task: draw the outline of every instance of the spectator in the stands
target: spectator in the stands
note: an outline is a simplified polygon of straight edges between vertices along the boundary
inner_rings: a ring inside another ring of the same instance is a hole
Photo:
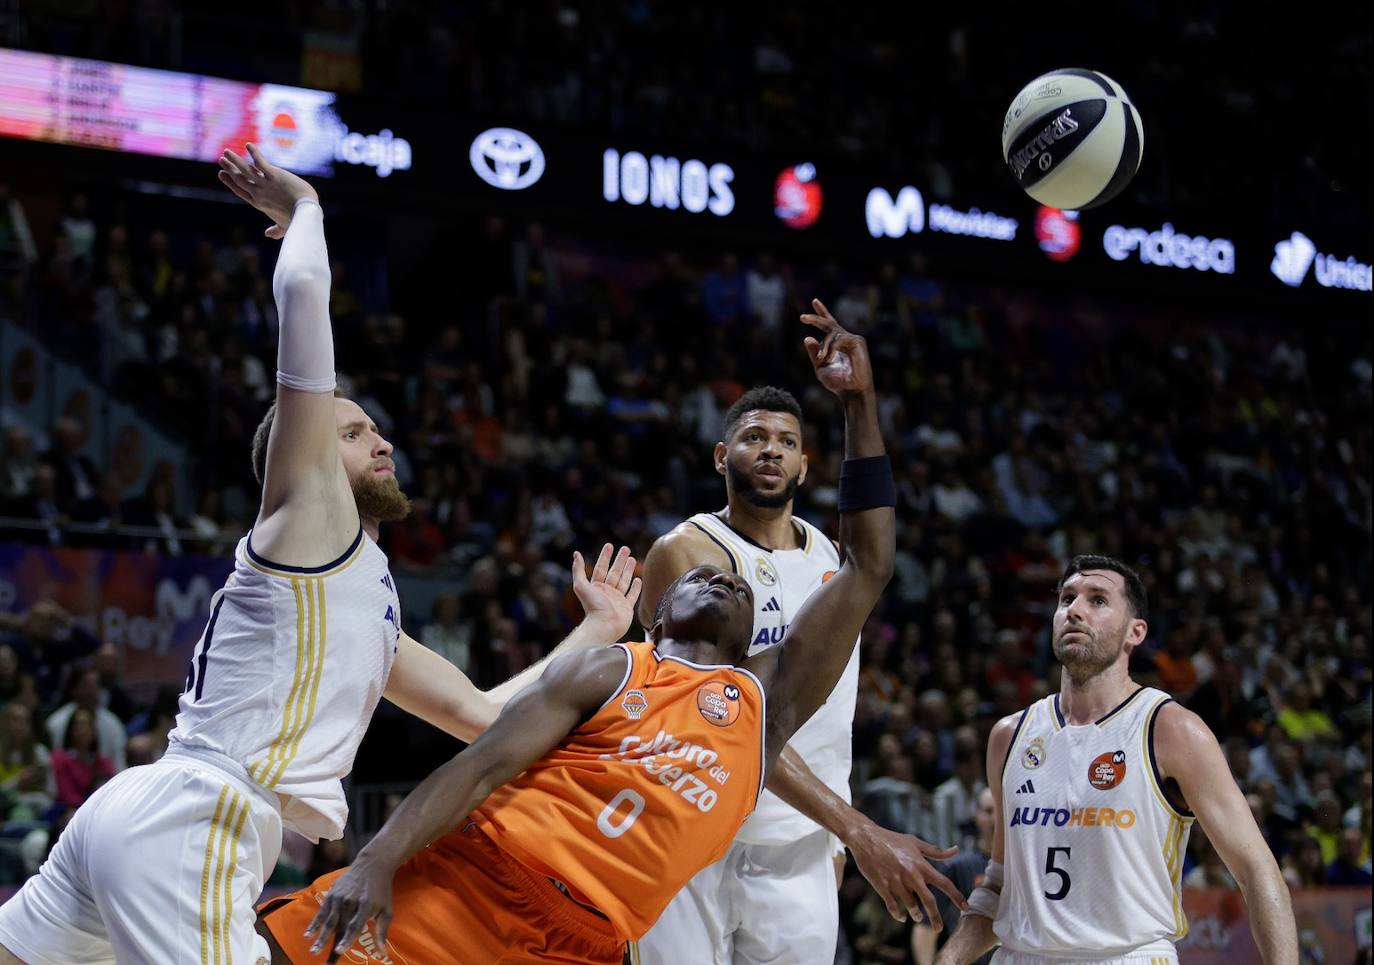
[[[52,713],[45,723],[54,747],[64,744],[63,738],[74,715],[82,711],[89,716],[95,742],[100,755],[111,761],[117,771],[125,767],[126,728],[120,718],[101,704],[102,689],[99,671],[92,665],[75,671],[68,692],[69,700]]]
[[[94,497],[100,476],[90,458],[80,451],[84,442],[81,424],[72,416],[62,416],[55,421],[52,430],[52,446],[43,458],[56,472],[56,502],[62,513],[68,513],[78,502]]]
[[[22,675],[31,677],[39,702],[48,703],[55,697],[68,668],[73,662],[93,652],[99,641],[54,600],[45,597],[21,614],[7,614],[0,626],[6,635],[4,639],[15,650]]]
[[[95,716],[86,708],[77,708],[67,719],[61,735],[60,745],[53,750],[51,756],[57,803],[69,809],[77,808],[118,770],[108,755],[101,752],[97,746]],[[120,754],[123,759],[124,749],[121,744]]]
[[[32,492],[35,476],[41,466],[29,431],[23,424],[14,424],[5,429],[4,436],[5,441],[3,455],[0,459],[0,515],[20,515],[18,507]]]
[[[471,621],[464,618],[460,594],[452,591],[443,591],[435,597],[430,621],[423,626],[420,632],[420,642],[426,647],[442,656],[458,668],[471,675],[473,627]]]
[[[1357,886],[1368,888],[1374,880],[1370,870],[1369,857],[1361,858],[1363,839],[1361,830],[1353,828],[1347,828],[1340,834],[1336,858],[1328,865],[1326,873],[1326,884],[1333,886]]]
[[[111,643],[104,643],[95,651],[93,665],[98,677],[100,693],[100,704],[111,711],[119,720],[127,725],[135,713],[135,704],[120,682],[121,655],[118,647]]]
[[[6,705],[0,713],[0,817],[12,820],[36,820],[51,805],[55,790],[49,750],[37,740],[32,711],[22,703],[15,701]]]

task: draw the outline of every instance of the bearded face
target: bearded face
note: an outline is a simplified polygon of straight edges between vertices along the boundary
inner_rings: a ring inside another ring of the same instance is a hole
[[[393,473],[380,474],[375,470],[371,470],[351,480],[351,486],[360,516],[383,522],[394,522],[406,518],[410,511],[410,501],[400,488]]]
[[[1115,572],[1094,570],[1073,574],[1061,587],[1058,606],[1054,614],[1052,646],[1055,656],[1076,683],[1086,682],[1124,659],[1123,655],[1144,639],[1147,624],[1135,616],[1126,595],[1123,578]]]
[[[742,416],[728,443],[718,443],[716,453],[717,465],[727,477],[729,491],[755,506],[763,508],[783,508],[792,501],[800,484],[804,480],[807,466],[802,450],[801,428],[797,418],[789,413],[755,409]]]

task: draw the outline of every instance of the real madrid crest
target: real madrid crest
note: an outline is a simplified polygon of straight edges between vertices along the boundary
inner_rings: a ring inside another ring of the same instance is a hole
[[[1044,763],[1045,757],[1044,742],[1042,737],[1035,737],[1023,752],[1021,760],[1024,768],[1029,769],[1036,769]]]
[[[755,571],[756,578],[763,584],[770,587],[776,586],[778,582],[778,577],[770,561],[765,557],[761,556],[757,558]]]

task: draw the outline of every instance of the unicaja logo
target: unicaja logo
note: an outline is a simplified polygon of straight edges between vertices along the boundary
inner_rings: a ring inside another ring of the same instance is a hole
[[[1294,231],[1289,240],[1279,242],[1275,246],[1275,255],[1270,265],[1271,271],[1280,281],[1291,287],[1299,287],[1307,274],[1316,254],[1315,244],[1303,233]]]
[[[1302,233],[1294,231],[1290,238],[1275,245],[1275,256],[1271,263],[1271,272],[1289,287],[1298,287],[1304,282],[1311,267],[1317,284],[1324,288],[1370,292],[1374,285],[1374,267],[1350,255],[1343,259],[1336,255],[1318,251],[1314,242]]]
[[[470,146],[470,163],[475,173],[489,185],[505,190],[523,190],[537,182],[545,169],[545,156],[539,145],[533,138],[521,131],[509,128],[493,128],[480,133]]]

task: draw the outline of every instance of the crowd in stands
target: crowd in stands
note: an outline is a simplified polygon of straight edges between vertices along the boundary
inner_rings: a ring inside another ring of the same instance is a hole
[[[764,252],[709,256],[588,243],[491,218],[454,233],[447,274],[424,316],[402,316],[358,293],[343,261],[336,262],[331,302],[341,383],[396,445],[397,476],[412,498],[411,517],[384,529],[383,544],[398,574],[453,574],[431,611],[405,614],[411,632],[489,687],[547,651],[576,620],[564,571],[571,551],[614,539],[638,550],[690,513],[724,504],[711,456],[725,410],[750,384],[782,384],[802,400],[810,471],[796,511],[833,532],[842,425],[835,406],[811,375],[793,319],[812,294],[869,338],[900,496],[896,576],[864,633],[860,703],[854,729],[856,802],[888,826],[974,850],[985,738],[994,721],[1057,687],[1047,631],[1056,580],[1071,555],[1105,551],[1138,566],[1151,594],[1150,635],[1131,661],[1137,679],[1169,690],[1212,726],[1266,836],[1293,886],[1370,883],[1371,339],[1367,327],[1116,305],[935,278],[917,251],[892,264],[790,263]],[[170,239],[158,225],[102,219],[76,197],[58,222],[31,226],[38,243],[20,322],[69,347],[104,346],[85,361],[130,398],[179,419],[213,489],[186,493],[155,479],[143,503],[185,528],[195,515],[208,543],[238,535],[253,512],[248,441],[271,393],[277,319],[270,297],[271,252],[237,234]],[[165,702],[136,706],[119,689],[118,654],[48,605],[7,620],[0,648],[0,805],[15,828],[53,826],[115,769],[158,754],[170,720]],[[83,462],[61,421],[45,433],[7,432],[0,476],[7,513],[55,521],[28,539],[64,540],[61,524],[94,499],[114,508],[101,483],[109,468]],[[1197,830],[1186,867],[1188,884],[1235,886]],[[862,886],[844,890],[851,940],[874,913]],[[198,446],[195,433],[214,418],[215,446]]]

